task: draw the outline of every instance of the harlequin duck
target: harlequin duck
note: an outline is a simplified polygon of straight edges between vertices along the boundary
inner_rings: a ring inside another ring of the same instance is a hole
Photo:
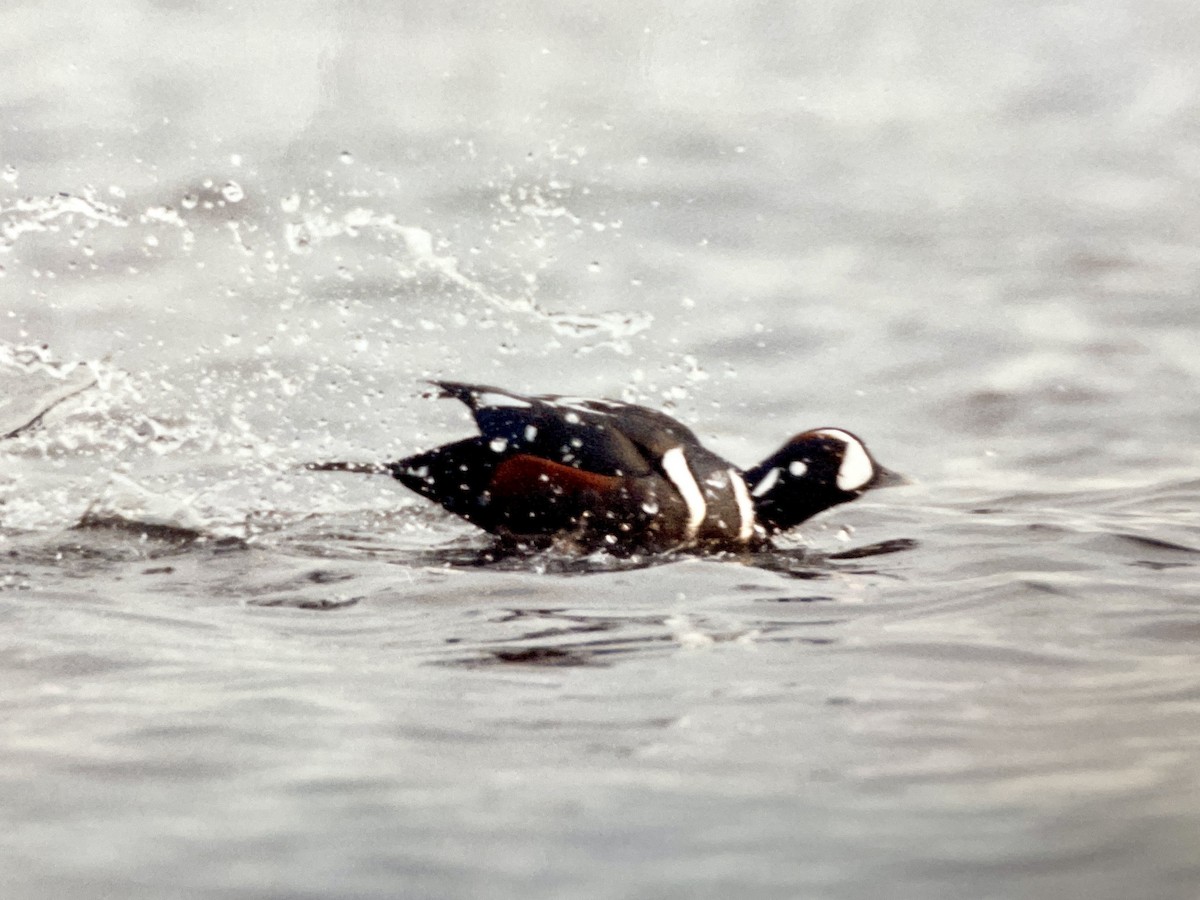
[[[528,396],[493,387],[435,380],[440,396],[458,399],[470,409],[482,434],[387,464],[313,463],[310,470],[388,473],[409,488],[506,541],[541,547],[563,537],[584,548],[606,547],[631,551],[657,551],[695,547],[718,549],[754,548],[827,508],[856,499],[870,488],[906,483],[903,478],[879,465],[856,436],[835,427],[801,432],[759,465],[744,472],[702,446],[693,431],[662,412],[628,403],[550,395]]]

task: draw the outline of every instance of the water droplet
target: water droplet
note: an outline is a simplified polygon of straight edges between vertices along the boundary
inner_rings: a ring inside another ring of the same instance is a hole
[[[190,210],[195,209],[199,202],[199,197],[194,193],[186,193],[181,199],[181,206],[186,209]]]
[[[592,261],[588,266],[588,271],[592,273],[599,273],[601,270],[601,264],[596,261]]]
[[[349,165],[354,162],[353,154],[349,151],[342,151],[339,155],[339,160],[342,164]]]
[[[230,162],[232,166],[237,167],[241,167],[243,159],[240,154],[235,153],[230,155]]]
[[[647,501],[642,504],[642,510],[649,515],[654,515],[658,513],[660,508],[656,502],[652,501]]]
[[[294,213],[299,209],[301,201],[299,193],[293,193],[280,199],[280,204],[281,210],[287,213]]]
[[[502,453],[508,448],[508,440],[502,437],[493,438],[489,443],[489,448],[496,453]]]
[[[16,182],[18,178],[18,171],[14,165],[8,165],[4,167],[2,174],[3,180],[11,184]]]
[[[294,254],[305,254],[311,252],[312,235],[305,226],[289,222],[285,228],[285,239],[290,252]]]
[[[241,185],[234,181],[230,181],[221,187],[221,193],[225,200],[230,203],[237,203],[244,199],[245,194]]]

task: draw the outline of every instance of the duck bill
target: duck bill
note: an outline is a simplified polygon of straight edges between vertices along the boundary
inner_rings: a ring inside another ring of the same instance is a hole
[[[878,465],[876,473],[869,485],[870,488],[893,487],[898,487],[914,484],[913,480],[901,474]]]

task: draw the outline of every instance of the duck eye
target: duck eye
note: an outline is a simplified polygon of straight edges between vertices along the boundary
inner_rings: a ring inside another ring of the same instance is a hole
[[[804,461],[796,460],[790,463],[788,467],[789,476],[790,475],[797,478],[803,477],[808,471],[808,466]]]

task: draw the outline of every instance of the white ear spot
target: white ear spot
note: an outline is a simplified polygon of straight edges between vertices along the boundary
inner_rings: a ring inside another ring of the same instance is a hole
[[[793,460],[788,467],[788,471],[791,476],[798,478],[802,477],[808,472],[808,467],[805,462],[798,460]]]
[[[756,498],[763,496],[771,490],[779,480],[781,472],[780,468],[771,468],[766,474],[751,490],[751,495]]]
[[[842,459],[836,478],[837,487],[842,491],[851,492],[862,490],[876,474],[875,467],[863,444],[851,435],[844,432],[832,432],[845,443]]]

